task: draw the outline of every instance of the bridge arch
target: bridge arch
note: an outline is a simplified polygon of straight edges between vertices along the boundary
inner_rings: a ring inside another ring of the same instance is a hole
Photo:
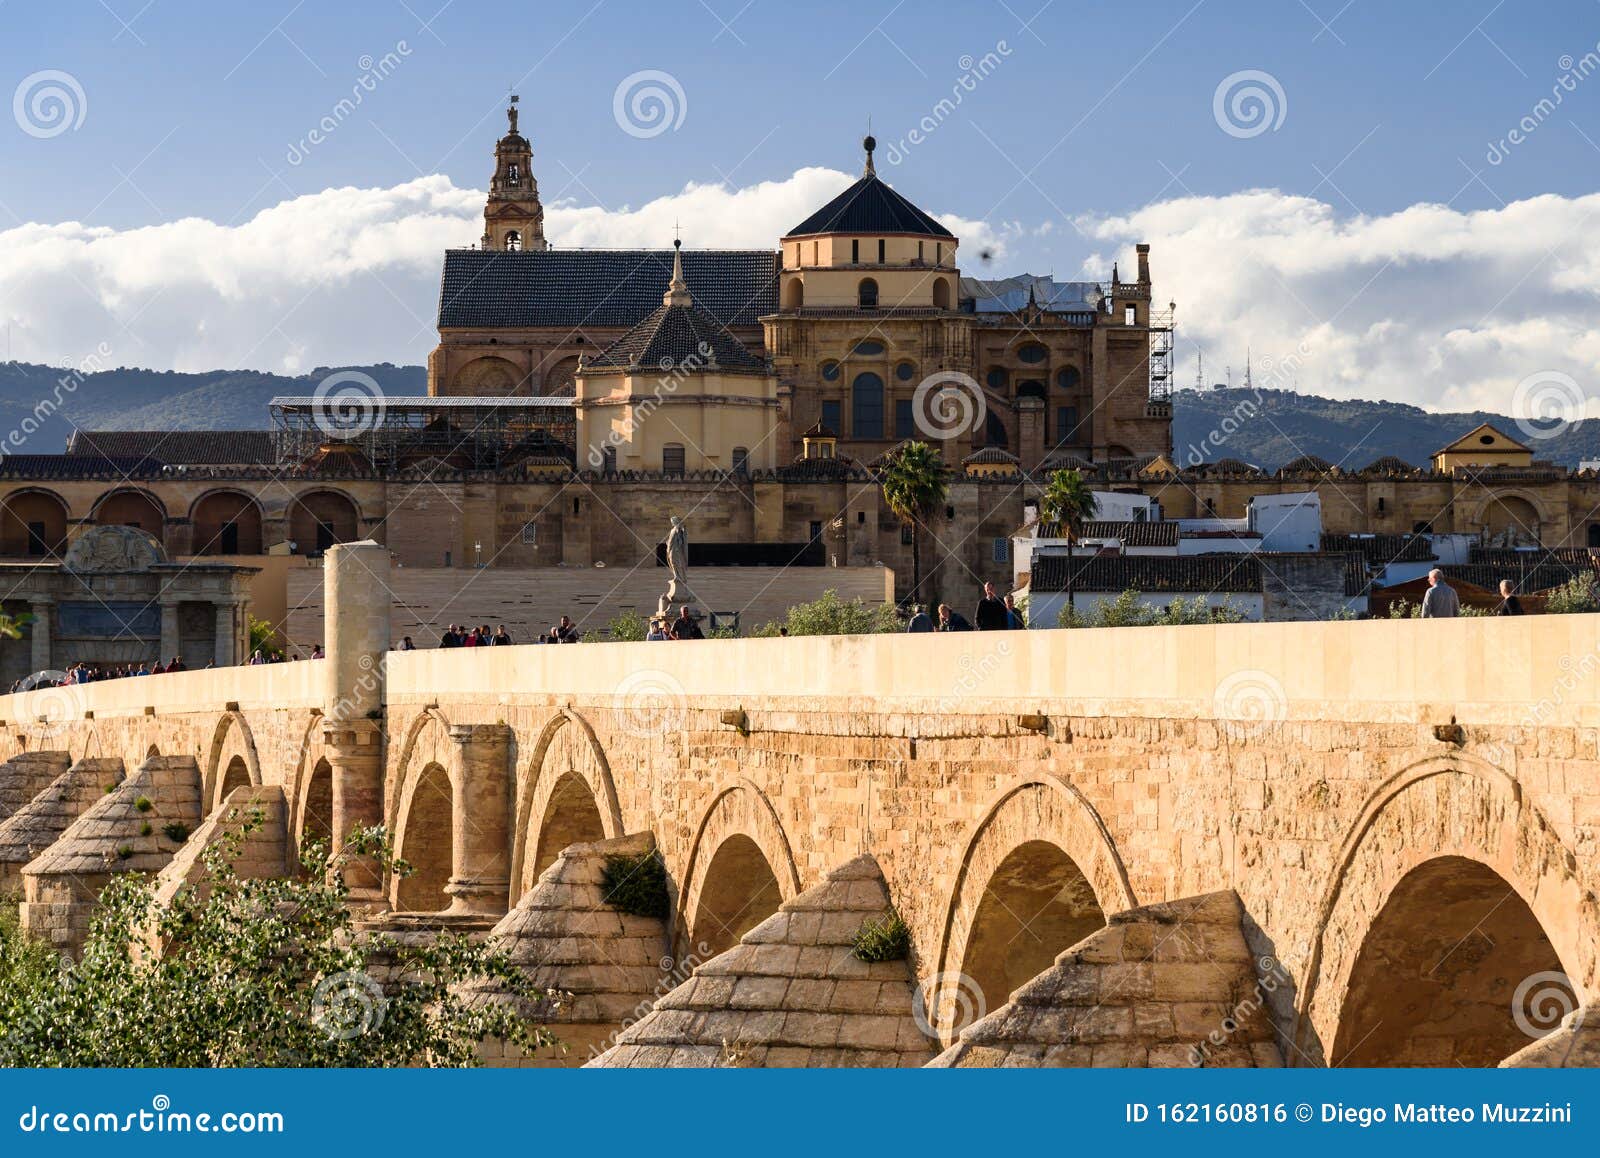
[[[980,818],[967,842],[947,910],[937,973],[967,991],[959,997],[965,1010],[999,1008],[1017,986],[1049,966],[1060,952],[1105,924],[1106,916],[1138,904],[1108,829],[1092,805],[1069,783],[1042,775],[1007,786]],[[935,1001],[935,1015],[943,1022],[956,1011],[942,996]],[[940,1024],[941,1033],[952,1039],[959,1026]]]
[[[529,888],[568,844],[612,838],[625,834],[614,779],[605,752],[591,726],[578,714],[563,708],[544,725],[519,778],[513,834],[512,905]]]
[[[230,792],[244,784],[260,785],[262,781],[260,763],[253,734],[242,712],[229,710],[220,717],[214,730],[203,770],[202,787],[202,802],[207,812],[216,808]]]
[[[1525,1005],[1540,973],[1557,974],[1577,1001],[1594,992],[1600,918],[1593,893],[1577,878],[1576,859],[1511,775],[1476,758],[1456,756],[1416,764],[1390,777],[1370,796],[1340,851],[1315,924],[1316,933],[1296,1020],[1292,1064],[1486,1064],[1493,1064],[1532,1040],[1515,1015],[1532,1025]]]
[[[333,776],[331,762],[327,759],[323,734],[324,721],[319,713],[313,713],[300,739],[294,763],[292,837],[296,850],[301,850],[308,840],[321,840],[332,854],[333,822]]]
[[[683,954],[703,960],[731,948],[747,932],[800,892],[800,879],[789,842],[778,814],[766,794],[750,780],[741,778],[717,792],[698,826],[682,881],[677,910],[678,924],[687,946]]]
[[[397,909],[416,912],[438,911],[449,907],[450,897],[443,891],[451,876],[454,848],[454,797],[458,790],[459,766],[447,719],[435,708],[426,709],[414,719],[408,729],[395,774],[396,791],[389,793],[388,824],[394,836],[394,855],[411,865],[411,875],[394,877],[389,883],[390,899]]]

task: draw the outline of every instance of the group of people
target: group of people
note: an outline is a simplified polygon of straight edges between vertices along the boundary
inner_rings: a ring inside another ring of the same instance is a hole
[[[302,657],[297,653],[287,653],[279,651],[270,651],[258,648],[252,654],[251,658],[247,662],[247,666],[254,666],[277,663],[299,661]],[[314,660],[325,658],[325,652],[321,643],[313,646],[307,658]]]
[[[977,630],[1021,630],[1027,626],[1021,611],[1017,609],[1012,595],[998,596],[992,583],[986,582],[975,609],[974,618]],[[936,617],[930,616],[923,606],[915,605],[907,626],[908,633],[957,632],[974,630],[973,622],[947,604],[940,604],[936,610]]]
[[[116,665],[92,665],[86,662],[74,663],[58,680],[30,679],[16,680],[11,689],[12,693],[23,692],[39,686],[72,686],[112,679],[178,672],[188,670],[180,655],[166,662],[154,661]]]
[[[1421,618],[1450,618],[1460,616],[1461,606],[1459,595],[1445,580],[1442,569],[1434,568],[1428,574],[1429,587],[1422,600]],[[1513,583],[1509,580],[1501,580],[1499,584],[1500,601],[1489,614],[1496,616],[1515,616],[1525,614],[1521,601],[1515,593]]]
[[[503,623],[492,630],[488,624],[473,626],[450,624],[440,638],[439,648],[502,646],[512,645],[513,639]],[[414,650],[415,646],[410,637],[406,636],[397,650]]]
[[[689,606],[680,606],[678,617],[670,619],[659,615],[651,618],[648,631],[645,637],[647,641],[676,640],[694,640],[703,639],[704,635],[696,619],[691,615]]]

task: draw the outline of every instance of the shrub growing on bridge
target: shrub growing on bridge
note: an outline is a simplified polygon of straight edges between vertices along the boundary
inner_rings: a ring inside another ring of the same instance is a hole
[[[1236,623],[1244,620],[1244,613],[1225,599],[1218,605],[1209,605],[1203,595],[1186,602],[1180,595],[1164,607],[1153,607],[1142,602],[1140,592],[1131,589],[1123,591],[1115,600],[1100,603],[1087,614],[1070,604],[1064,606],[1058,616],[1058,626],[1066,628],[1148,626],[1170,626],[1215,623]]]
[[[69,962],[21,931],[11,908],[0,921],[0,1065],[13,1066],[209,1067],[234,1066],[460,1066],[476,1064],[475,1047],[485,1037],[502,1037],[527,1050],[554,1044],[552,1035],[517,1016],[511,1003],[472,1003],[451,991],[458,983],[486,979],[507,992],[534,1002],[551,995],[532,987],[503,954],[452,933],[431,944],[411,945],[354,931],[346,887],[318,847],[305,852],[302,876],[244,880],[232,868],[244,835],[236,832],[205,852],[205,889],[186,887],[166,907],[157,902],[152,879],[122,874],[106,887],[80,960]],[[358,849],[392,865],[381,829],[362,836]],[[244,831],[260,823],[259,813],[244,820]]]
[[[843,635],[899,632],[905,627],[891,604],[868,605],[859,597],[848,601],[840,599],[836,590],[828,588],[818,599],[791,607],[783,621],[766,624],[751,634],[757,637],[777,637],[780,628],[787,628],[789,636]]]
[[[661,857],[654,849],[636,856],[618,855],[607,857],[603,870],[604,902],[627,914],[665,919],[670,911],[666,873]]]

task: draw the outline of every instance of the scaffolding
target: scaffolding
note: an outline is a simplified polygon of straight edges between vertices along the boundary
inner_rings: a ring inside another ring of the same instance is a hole
[[[431,397],[331,394],[327,396],[277,397],[270,402],[276,459],[283,466],[299,466],[331,447],[360,454],[373,469],[382,472],[437,461],[461,470],[500,470],[533,460],[573,462],[576,427],[572,398],[505,396]]]

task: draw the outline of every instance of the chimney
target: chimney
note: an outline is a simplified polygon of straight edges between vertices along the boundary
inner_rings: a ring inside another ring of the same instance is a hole
[[[1137,281],[1141,286],[1150,284],[1149,259],[1149,245],[1145,243],[1136,244],[1137,262]]]

